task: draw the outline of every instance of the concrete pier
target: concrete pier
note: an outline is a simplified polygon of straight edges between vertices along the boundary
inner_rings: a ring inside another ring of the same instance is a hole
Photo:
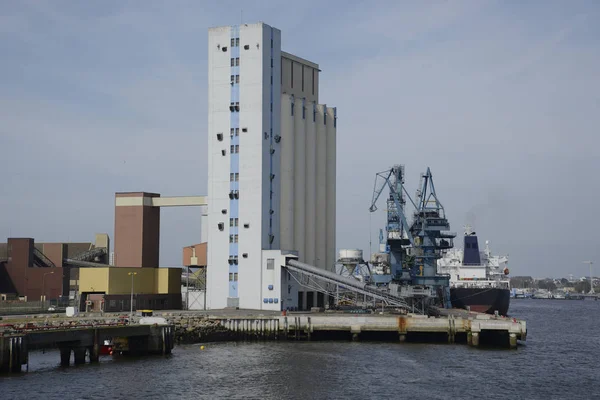
[[[33,348],[56,347],[60,350],[62,366],[98,361],[101,347],[105,339],[112,339],[113,352],[127,354],[170,354],[176,340],[181,343],[200,343],[216,341],[255,340],[316,340],[331,339],[335,340],[411,342],[462,343],[475,347],[493,345],[515,349],[527,337],[527,323],[523,320],[471,312],[464,310],[440,310],[437,317],[410,314],[404,315],[390,313],[354,314],[333,311],[325,312],[300,313],[292,312],[282,316],[280,312],[258,312],[250,310],[216,310],[208,312],[162,312],[162,324],[142,325],[120,323],[119,315],[64,317],[40,320],[34,316],[23,321],[10,319],[0,326],[0,372],[20,372],[28,363],[29,350]]]
[[[28,360],[27,342],[24,335],[16,335],[14,336],[6,337],[0,336],[0,372],[17,373],[21,372],[22,365],[26,365]]]
[[[354,341],[363,340],[381,340],[395,337],[400,342],[412,341],[427,342],[431,341],[452,343],[463,342],[475,347],[485,344],[516,348],[519,341],[525,341],[527,333],[526,321],[516,319],[475,313],[457,316],[452,314],[436,317],[431,317],[420,315],[405,315],[373,314],[369,315],[329,314],[323,313],[280,316],[244,316],[240,317],[230,316],[209,316],[209,320],[215,320],[236,337],[241,338],[273,339],[279,336],[285,339],[306,340],[326,338],[339,339],[346,338]]]
[[[30,348],[41,348],[58,347],[60,354],[60,365],[69,367],[72,358],[75,365],[80,365],[88,362],[97,362],[99,358],[101,345],[106,340],[112,340],[112,351],[127,355],[156,354],[169,354],[174,346],[174,330],[172,325],[121,325],[95,325],[91,326],[79,325],[58,328],[38,327],[32,327],[25,329],[10,329],[4,328],[0,335],[0,373],[17,373],[22,371],[22,366],[28,364],[28,354]]]

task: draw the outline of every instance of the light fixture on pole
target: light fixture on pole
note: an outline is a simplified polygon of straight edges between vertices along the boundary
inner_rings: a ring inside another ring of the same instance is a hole
[[[45,303],[46,298],[45,293],[45,276],[50,274],[54,274],[54,271],[50,272],[48,272],[43,274],[42,283],[42,292],[41,299],[43,302],[44,305]]]
[[[130,309],[130,316],[129,321],[130,325],[132,323],[133,315],[133,306],[134,286],[134,276],[137,275],[137,272],[130,272],[127,274],[131,276],[131,290]]]
[[[589,294],[594,294],[593,280],[592,269],[593,262],[591,261],[583,261],[584,264],[589,264],[590,272],[590,289]]]

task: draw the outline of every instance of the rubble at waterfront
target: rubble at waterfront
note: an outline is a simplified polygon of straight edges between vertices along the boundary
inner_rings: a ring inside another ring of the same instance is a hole
[[[230,332],[216,320],[210,320],[204,315],[180,315],[173,313],[165,313],[161,315],[168,323],[174,325],[175,331],[175,342],[178,344],[188,344],[212,341],[226,340],[230,339]],[[79,326],[101,326],[127,324],[129,316],[121,314],[106,314],[102,316],[89,316],[81,315],[75,318],[65,318],[57,314],[52,316],[43,316],[39,315],[29,316],[23,320],[18,320],[9,322],[0,329],[0,335],[33,328],[45,328],[52,329],[69,328]]]
[[[175,342],[179,344],[185,344],[205,342],[217,341],[230,339],[230,332],[216,320],[210,320],[204,316],[177,316],[173,317],[166,317],[167,321],[175,326]]]

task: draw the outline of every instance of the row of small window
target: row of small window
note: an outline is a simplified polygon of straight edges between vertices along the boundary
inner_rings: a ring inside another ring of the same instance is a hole
[[[235,182],[239,181],[239,173],[230,173],[230,180],[231,182]]]
[[[231,47],[239,47],[240,44],[239,39],[240,38],[231,38]],[[227,51],[227,47],[225,46],[221,47],[219,43],[217,46],[217,48],[223,50],[221,51],[225,52]],[[245,50],[249,50],[250,46],[247,44],[243,46]],[[271,48],[273,48],[273,39],[271,39]],[[261,46],[257,43],[256,45],[257,49]]]
[[[234,265],[238,265],[238,256],[231,256],[230,254],[228,262],[231,265],[236,264]],[[248,253],[243,253],[242,256],[244,258],[248,258]]]
[[[238,227],[239,221],[239,219],[237,218],[230,218],[230,227]],[[219,222],[218,225],[219,230],[222,231],[224,230],[224,224],[223,222]],[[247,229],[251,226],[250,225],[249,223],[245,223],[243,227]]]
[[[217,46],[217,48],[222,50],[223,52],[227,52],[228,49],[227,46],[225,46],[221,47],[219,43]],[[239,47],[239,39],[236,39],[236,41],[237,45],[232,45],[232,47]],[[244,50],[249,50],[250,46],[248,45],[244,45]],[[260,47],[258,43],[257,44],[257,49]],[[233,38],[232,41],[234,40]]]
[[[231,75],[230,80],[231,84],[236,83],[236,84],[240,83],[240,76],[239,74],[237,75]]]
[[[239,47],[240,43],[239,38],[231,38],[231,47]],[[249,45],[245,45],[244,48],[244,49],[248,50],[249,49]],[[271,39],[270,46],[271,44],[271,48],[273,48],[273,39]],[[258,44],[257,45],[258,47]]]
[[[230,137],[239,136],[239,134],[240,128],[231,128],[230,131]],[[217,140],[219,141],[223,141],[223,134],[224,133],[220,132],[218,133],[217,134]],[[246,128],[242,128],[242,132],[246,133],[249,130]],[[277,135],[275,139],[278,143],[279,142],[279,138]]]
[[[231,192],[230,190],[229,197],[231,199],[239,199],[239,191],[237,190],[232,190]]]
[[[229,273],[229,281],[231,282],[235,281],[236,283],[238,280],[238,273]]]
[[[232,68],[234,66],[239,66],[240,61],[239,57],[235,57],[237,58],[231,58],[231,64]]]
[[[230,105],[230,111],[234,112],[234,111],[238,112],[240,111],[240,107],[239,102],[231,102]]]
[[[239,145],[231,145],[230,149],[230,153],[235,154],[239,153]],[[222,149],[222,156],[226,156],[226,150],[224,149]]]
[[[238,243],[238,234],[230,234],[229,237],[229,243]]]

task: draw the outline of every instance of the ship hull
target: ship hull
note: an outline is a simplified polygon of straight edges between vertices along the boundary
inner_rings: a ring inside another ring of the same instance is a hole
[[[510,290],[498,288],[450,288],[451,303],[453,307],[467,309],[467,306],[472,311],[490,314],[494,314],[496,310],[502,316],[507,315],[510,303]]]

